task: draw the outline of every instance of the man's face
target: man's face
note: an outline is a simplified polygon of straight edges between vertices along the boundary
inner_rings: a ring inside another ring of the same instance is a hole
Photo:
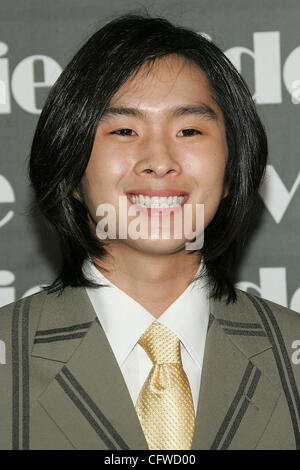
[[[112,204],[116,208],[117,236],[111,243],[151,253],[171,253],[184,249],[187,240],[182,226],[182,238],[174,238],[174,213],[167,208],[160,217],[168,217],[171,223],[170,239],[150,239],[133,239],[128,236],[118,240],[119,196],[127,196],[126,202],[129,206],[135,203],[141,205],[145,204],[147,191],[157,196],[172,197],[177,194],[177,201],[173,199],[171,203],[184,203],[178,211],[183,210],[184,204],[191,204],[193,231],[196,227],[196,204],[204,204],[204,222],[205,228],[213,218],[224,195],[223,181],[228,152],[226,140],[224,122],[221,110],[212,98],[208,81],[204,72],[197,66],[176,55],[171,55],[155,61],[151,68],[147,63],[119,89],[112,99],[98,126],[89,162],[80,186],[81,195],[93,221],[98,222],[102,217],[96,215],[97,207],[104,203]],[[211,108],[211,114],[202,114],[203,104]],[[127,216],[128,225],[137,216]],[[148,219],[150,225],[150,210],[144,210]],[[171,199],[158,201],[170,203]],[[145,195],[143,200],[137,193]],[[134,193],[138,199],[131,199]]]

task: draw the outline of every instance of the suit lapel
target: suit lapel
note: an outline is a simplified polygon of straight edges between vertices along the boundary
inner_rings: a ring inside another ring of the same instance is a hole
[[[63,432],[76,449],[148,449],[139,421],[125,382],[106,337],[97,319],[94,311],[84,289],[66,289],[59,303],[52,296],[45,308],[47,315],[42,317],[37,333],[32,355],[61,362],[61,369],[38,398],[40,404]],[[61,307],[59,316],[57,310],[58,303]],[[57,339],[60,335],[65,337],[61,340]],[[85,325],[83,330],[81,325]]]
[[[208,333],[206,342],[194,436],[192,449],[254,449],[259,441],[273,412],[280,393],[262,372],[247,356],[239,346],[247,344],[250,334],[245,334],[246,329],[242,330],[241,337],[233,332],[233,327],[236,323],[230,321],[232,310],[237,311],[243,307],[235,304],[234,310],[223,302],[217,302],[211,301],[211,312]],[[257,354],[271,347],[265,337],[256,332],[253,334],[254,342],[250,348],[253,355]],[[247,325],[249,333],[252,324],[240,322],[239,328]],[[230,324],[232,329],[226,328]],[[237,337],[239,343],[237,347]]]

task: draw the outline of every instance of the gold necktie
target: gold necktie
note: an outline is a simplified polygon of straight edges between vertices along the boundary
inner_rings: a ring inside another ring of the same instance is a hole
[[[138,343],[144,348],[153,363],[153,366],[141,390],[135,407],[150,450],[191,450],[195,421],[193,401],[188,380],[182,365],[180,349],[180,341],[175,334],[163,325],[157,322],[153,322],[140,339]]]

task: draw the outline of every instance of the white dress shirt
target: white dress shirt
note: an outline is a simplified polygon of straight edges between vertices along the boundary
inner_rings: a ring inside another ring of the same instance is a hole
[[[97,316],[104,331],[122,373],[132,400],[135,406],[140,391],[153,365],[145,350],[137,343],[140,337],[153,321],[158,321],[174,332],[181,341],[181,348],[182,364],[189,381],[196,415],[199,393],[204,352],[209,316],[209,305],[208,290],[205,284],[205,280],[200,280],[188,286],[185,290],[157,319],[140,304],[116,286],[101,273],[90,260],[85,260],[83,267],[86,276],[98,283],[105,284],[111,287],[86,288],[87,292]],[[198,272],[201,268],[201,263]]]

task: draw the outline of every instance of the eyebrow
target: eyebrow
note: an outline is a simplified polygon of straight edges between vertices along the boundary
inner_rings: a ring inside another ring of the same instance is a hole
[[[201,103],[196,105],[190,105],[171,108],[169,112],[172,117],[178,117],[193,114],[200,116],[208,120],[218,121],[217,113],[208,105],[204,103]],[[122,115],[134,117],[143,119],[147,117],[147,113],[144,112],[137,108],[131,107],[122,107],[124,106],[116,107],[112,106],[106,108],[103,113],[102,117],[114,116],[118,116]]]

